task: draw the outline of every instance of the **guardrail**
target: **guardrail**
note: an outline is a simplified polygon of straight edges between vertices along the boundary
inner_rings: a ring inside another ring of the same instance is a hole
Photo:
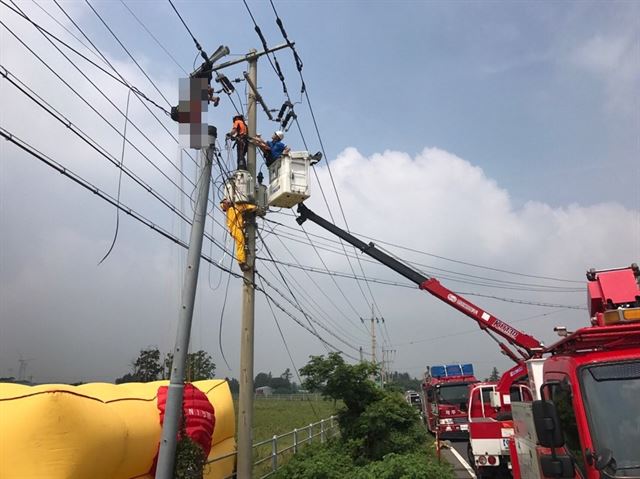
[[[319,393],[293,393],[291,394],[273,394],[267,395],[259,394],[255,394],[254,397],[255,401],[262,400],[271,400],[294,401],[301,401],[305,400],[316,401],[327,401],[331,400],[324,397]],[[237,394],[233,396],[234,400],[239,399]]]
[[[270,439],[263,440],[253,444],[254,459],[258,456],[253,465],[256,468],[270,461],[270,466],[265,474],[258,476],[260,479],[264,479],[270,476],[282,465],[279,459],[282,455],[290,451],[295,454],[306,444],[311,444],[315,438],[319,438],[320,443],[324,443],[328,439],[337,435],[339,431],[335,415],[302,428],[297,428],[292,431],[279,435],[275,435]],[[208,464],[237,455],[234,451],[207,461]],[[235,474],[226,478],[228,479],[235,478]],[[265,447],[270,444],[270,449]],[[263,458],[260,454],[264,454]]]

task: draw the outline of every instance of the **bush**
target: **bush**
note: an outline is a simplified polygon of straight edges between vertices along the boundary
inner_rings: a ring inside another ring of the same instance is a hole
[[[414,451],[423,446],[427,438],[425,430],[421,425],[417,411],[409,405],[398,395],[394,393],[385,393],[380,400],[373,402],[367,406],[363,413],[355,418],[351,416],[340,416],[341,433],[353,458],[359,463],[381,459],[388,454],[395,453],[401,454]]]
[[[451,467],[447,464],[439,464],[434,458],[430,458],[424,451],[407,454],[397,454],[393,453],[385,456],[381,461],[372,462],[357,471],[352,477],[355,479],[442,479],[453,478]]]
[[[306,446],[303,450],[293,457],[286,465],[279,469],[273,477],[284,479],[341,479],[349,477],[353,477],[354,471],[352,460],[343,450],[338,442],[329,442],[331,443],[321,445],[319,444]]]

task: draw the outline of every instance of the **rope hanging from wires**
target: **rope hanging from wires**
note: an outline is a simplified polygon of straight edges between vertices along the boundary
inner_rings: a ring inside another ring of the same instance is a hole
[[[117,203],[120,204],[121,189],[123,170],[125,150],[129,108],[131,90],[129,90],[127,96],[125,122],[123,132],[123,138],[121,158],[119,167],[119,171],[117,193]],[[120,209],[116,207],[116,226],[112,242],[107,252],[99,262],[98,265],[102,264],[113,250],[116,242],[119,230]]]
[[[134,219],[183,248],[188,249],[188,244],[142,215],[132,208],[122,203],[118,203],[116,199],[75,173],[43,153],[39,151],[4,128],[0,126],[0,136],[9,141],[25,152],[61,174],[108,203],[124,212]],[[334,346],[299,320],[278,302],[263,288],[253,282],[252,287],[269,298],[275,306],[289,316],[299,325],[336,351],[353,360],[357,359]],[[217,268],[239,279],[244,278],[240,274],[224,267],[208,256],[201,254],[202,259]],[[281,294],[277,289],[270,285],[272,289]],[[330,331],[325,329],[329,333],[334,334]],[[266,278],[265,283],[269,284]]]

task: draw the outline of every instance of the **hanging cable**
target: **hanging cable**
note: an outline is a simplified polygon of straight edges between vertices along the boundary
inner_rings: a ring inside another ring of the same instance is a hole
[[[146,26],[140,19],[129,7],[123,0],[119,0],[122,4],[142,27],[151,37],[156,43],[178,67],[187,77],[188,73],[173,56],[156,37]]]
[[[119,167],[119,171],[117,193],[117,202],[119,206],[120,200],[121,190],[123,170],[125,150],[129,108],[131,90],[129,90],[127,96],[125,122],[123,132],[123,138],[121,158]],[[119,216],[120,209],[116,206],[116,226],[112,242],[107,252],[99,262],[98,265],[102,264],[114,248],[117,238],[119,230],[119,222],[120,214]]]

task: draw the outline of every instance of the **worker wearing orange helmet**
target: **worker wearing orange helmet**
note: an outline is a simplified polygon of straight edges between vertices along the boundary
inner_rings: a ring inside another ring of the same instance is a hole
[[[238,203],[234,204],[225,197],[220,204],[221,209],[226,213],[226,220],[229,231],[235,242],[235,255],[240,267],[241,271],[247,271],[249,267],[246,261],[245,243],[246,243],[244,228],[245,226],[245,220],[244,215],[255,211],[257,207],[253,204],[245,203]]]
[[[246,158],[248,135],[248,129],[243,115],[240,114],[233,117],[233,126],[231,131],[226,136],[235,140],[237,152],[237,169],[242,170],[246,170],[247,168]]]

